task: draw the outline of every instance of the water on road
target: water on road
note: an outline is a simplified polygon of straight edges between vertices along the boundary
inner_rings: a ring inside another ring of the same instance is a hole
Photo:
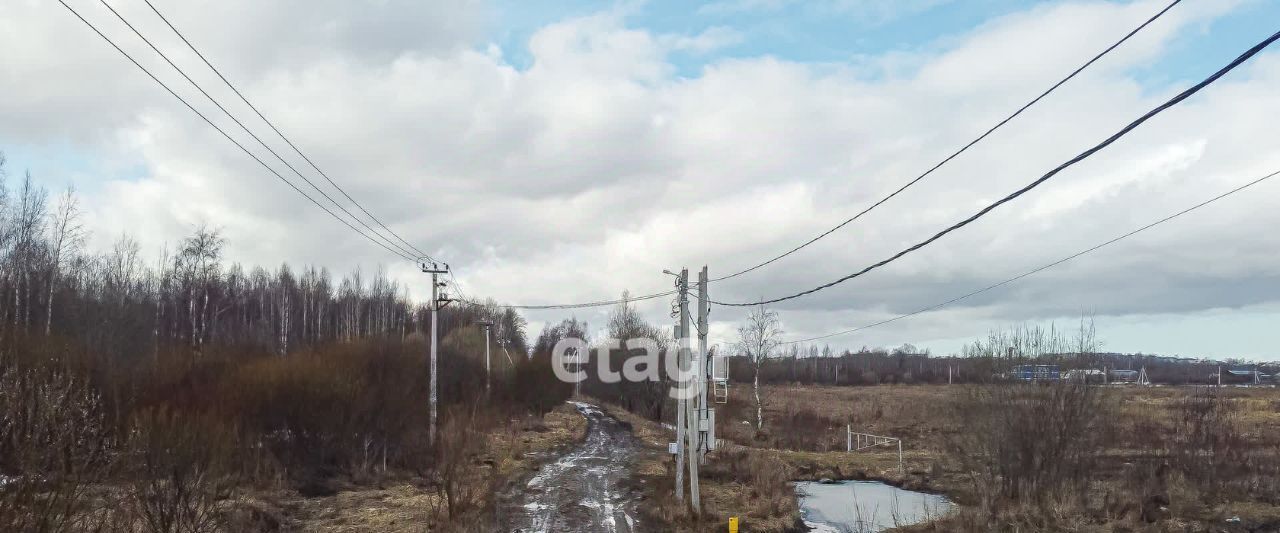
[[[630,463],[638,448],[631,431],[619,421],[589,403],[573,402],[577,409],[588,420],[586,439],[576,449],[545,466],[522,487],[503,496],[499,511],[504,531],[527,533],[595,532],[632,533],[636,530],[635,494],[622,486],[628,475]]]

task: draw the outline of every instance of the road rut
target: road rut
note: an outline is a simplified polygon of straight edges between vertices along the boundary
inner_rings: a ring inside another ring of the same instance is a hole
[[[499,512],[504,531],[526,533],[600,532],[633,533],[640,531],[636,518],[636,492],[624,486],[629,474],[629,466],[638,449],[638,445],[629,428],[596,406],[580,402],[572,402],[588,422],[586,438],[577,448],[545,466],[522,487],[516,487],[501,499]]]

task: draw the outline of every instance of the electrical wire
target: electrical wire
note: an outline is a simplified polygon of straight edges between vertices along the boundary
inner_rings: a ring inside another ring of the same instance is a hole
[[[313,198],[266,163],[192,105],[103,33],[99,29],[63,0],[59,0],[74,16],[85,24],[122,55],[146,74],[154,81],[233,144],[298,193],[337,220],[366,239],[394,254],[412,262],[414,258],[386,245],[361,231],[346,220]]]
[[[1030,101],[942,160],[921,174],[878,201],[837,225],[798,246],[768,260],[737,272],[709,280],[713,282],[733,278],[753,271],[768,265],[792,254],[812,244],[851,223],[896,196],[934,172],[1015,118],[1128,40],[1182,1],[1175,0],[1161,10],[1089,60]]]
[[[502,305],[502,307],[508,307],[514,309],[537,310],[566,309],[571,309],[608,306],[617,305],[626,302],[644,301],[671,295],[675,294],[679,291],[673,290],[633,297],[569,304],[522,305]]]
[[[815,341],[848,334],[890,323],[944,307],[951,304],[1006,285],[1093,252],[1164,223],[1175,219],[1261,183],[1280,174],[1278,170],[1192,206],[1108,240],[1070,255],[1027,271],[999,282],[934,305],[874,323],[818,336],[781,342],[780,344],[794,344]]]
[[[1151,118],[1181,102],[1208,86],[1252,57],[1280,38],[1280,32],[1277,32],[1247,50],[1231,62],[1200,82],[1146,113],[1103,141],[1061,164],[1039,178],[936,234],[889,257],[853,273],[816,287],[785,296],[753,302],[726,303],[712,302],[724,306],[748,306],[781,302],[797,298],[814,293],[863,275],[928,245],[948,234],[969,224],[1002,205],[1013,200],[1037,187],[1067,168],[1091,156],[1132,131]]]
[[[414,257],[414,252],[397,244],[379,233],[368,224],[347,209],[300,172],[252,131],[176,64],[123,16],[104,0],[98,0],[112,13],[185,79],[229,118],[297,176],[349,217],[364,227],[376,237],[401,251],[406,256]]]
[[[1049,95],[1164,15],[1183,0],[1173,0],[1162,9],[1071,72],[1034,98],[943,159],[924,172],[873,204],[850,218],[796,247],[763,262],[727,275],[709,279],[709,283],[734,278],[759,269],[791,255],[855,221],[925,178],[995,132]],[[566,304],[531,306],[510,306],[517,309],[567,309],[616,305],[623,300],[608,300],[575,304]],[[637,297],[637,301],[671,295],[675,291],[669,291]]]
[[[292,149],[331,185],[379,226],[389,234],[418,254],[429,262],[435,262],[430,256],[406,240],[390,228],[357,201],[323,171],[304,153],[270,120],[252,103],[242,94],[240,90],[227,79],[220,70],[213,65],[199,49],[181,32],[154,6],[150,0],[143,0],[151,9],[223,82],[228,87],[265,123]]]

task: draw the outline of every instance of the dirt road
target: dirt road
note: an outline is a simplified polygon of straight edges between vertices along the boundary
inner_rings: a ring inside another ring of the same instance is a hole
[[[576,449],[543,467],[526,485],[503,496],[499,511],[504,531],[527,533],[594,532],[633,533],[637,531],[635,493],[623,486],[628,476],[629,465],[638,448],[629,428],[593,405],[575,402],[578,411],[586,417],[588,423],[586,439]]]

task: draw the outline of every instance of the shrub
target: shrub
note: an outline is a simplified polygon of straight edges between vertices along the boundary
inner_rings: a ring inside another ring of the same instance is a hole
[[[1102,388],[1080,382],[1061,382],[1050,384],[969,386],[960,390],[953,404],[953,415],[962,430],[948,437],[947,446],[950,458],[972,473],[973,490],[987,509],[993,511],[1007,504],[1026,504],[1046,508],[1052,504],[1074,504],[1084,502],[1091,475],[1101,451],[1106,402]]]
[[[139,522],[148,533],[202,533],[218,531],[224,523],[217,503],[236,483],[227,465],[235,443],[232,431],[213,417],[178,413],[165,409],[147,409],[135,415],[129,447],[135,466],[130,492],[131,504]]]
[[[88,486],[105,477],[108,442],[100,396],[85,380],[69,370],[53,364],[19,365],[10,360],[0,364],[0,530],[28,532],[81,531],[91,528],[80,511],[86,502]]]

